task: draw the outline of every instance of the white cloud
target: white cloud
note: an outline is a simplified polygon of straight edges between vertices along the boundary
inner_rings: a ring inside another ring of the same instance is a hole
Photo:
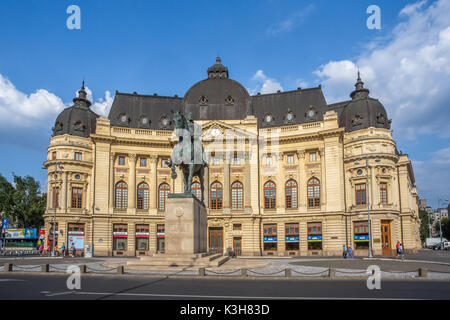
[[[66,107],[61,98],[51,93],[44,89],[39,89],[33,93],[28,95],[18,90],[10,80],[0,74],[0,124],[2,128],[6,129],[10,128],[31,126],[48,127],[48,121],[53,118]]]
[[[426,0],[406,6],[399,15],[405,19],[392,31],[391,40],[383,45],[376,40],[368,45],[369,50],[362,55],[354,62],[349,60],[333,61],[319,67],[315,73],[323,82],[324,92],[329,103],[347,99],[353,88],[356,79],[357,65],[360,69],[362,79],[371,91],[371,96],[380,99],[387,109],[389,117],[393,119],[393,128],[398,136],[405,139],[414,139],[417,134],[436,134],[442,137],[450,137],[449,125],[450,119],[450,51],[450,1],[441,0],[433,3],[426,7]]]
[[[48,145],[48,139],[51,134],[51,130],[58,115],[64,109],[74,104],[71,101],[66,103],[58,96],[44,89],[39,89],[31,94],[27,94],[17,89],[11,81],[4,76],[0,74],[0,133],[3,136],[8,135],[9,139],[3,139],[1,143],[23,146],[29,148],[40,148],[44,145]],[[113,101],[110,91],[105,91],[105,98],[100,98],[91,105],[92,110],[98,114],[103,116],[107,116]],[[92,91],[87,87],[88,99],[92,102]]]
[[[278,90],[283,91],[283,89],[280,83],[275,79],[267,77],[264,73],[263,70],[258,70],[253,77],[252,80],[257,81],[259,84],[257,88],[252,90],[249,90],[251,94],[255,94],[255,92],[261,92],[261,94],[265,94],[277,92]]]
[[[272,35],[277,35],[284,32],[288,32],[292,30],[296,26],[304,22],[305,18],[314,10],[314,5],[310,4],[305,8],[292,14],[288,17],[282,21],[272,24],[266,30],[267,34]]]

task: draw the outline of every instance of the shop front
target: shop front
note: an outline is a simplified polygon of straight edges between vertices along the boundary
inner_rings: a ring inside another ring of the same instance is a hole
[[[275,224],[264,224],[263,228],[264,232],[263,237],[263,246],[264,252],[268,255],[274,255],[274,254],[277,250],[277,241],[278,243],[277,234],[277,225]]]
[[[160,253],[164,253],[165,251],[165,225],[163,224],[159,224],[161,225],[157,225],[157,252]]]
[[[322,237],[322,223],[320,222],[314,222],[312,223],[308,223],[308,236],[307,240],[308,244],[308,254],[311,255],[322,255],[323,250]]]
[[[84,256],[85,233],[85,224],[68,223],[68,227],[67,238],[67,242],[66,249],[69,253],[74,246],[75,250],[77,256]]]
[[[288,253],[288,255],[298,255],[299,253],[299,224],[297,223],[290,223],[285,225],[285,249]]]
[[[138,256],[147,255],[149,250],[149,225],[147,224],[139,224],[141,225],[136,225],[135,230],[136,230],[135,234],[135,238],[136,244],[135,243],[136,252],[136,256]]]
[[[113,256],[121,256],[126,255],[127,250],[128,234],[128,228],[127,224],[114,224],[113,227]]]

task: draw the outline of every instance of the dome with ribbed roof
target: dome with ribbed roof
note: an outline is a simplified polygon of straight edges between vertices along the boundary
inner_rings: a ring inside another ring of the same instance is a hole
[[[82,87],[78,92],[78,97],[73,98],[74,105],[63,110],[58,116],[55,122],[55,126],[52,128],[53,132],[53,136],[63,135],[66,134],[83,137],[89,137],[91,133],[95,133],[96,124],[96,120],[99,116],[90,109],[91,103],[87,98],[87,94],[84,87],[84,80]]]
[[[345,127],[347,132],[355,131],[372,127],[390,129],[391,120],[388,120],[386,109],[379,100],[369,97],[369,90],[363,87],[364,84],[361,80],[360,75],[358,70],[358,78],[355,86],[355,90],[349,95],[352,99],[344,108],[339,120],[341,127]]]

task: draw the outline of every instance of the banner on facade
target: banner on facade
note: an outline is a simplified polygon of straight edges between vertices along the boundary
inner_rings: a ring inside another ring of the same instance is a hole
[[[286,236],[285,241],[286,242],[299,242],[299,236]]]
[[[264,242],[267,243],[276,243],[277,241],[277,237],[264,237]]]
[[[147,232],[136,232],[136,238],[149,238],[149,233]]]
[[[5,238],[8,239],[25,239],[25,230],[23,229],[5,229]]]
[[[355,235],[354,237],[354,241],[357,242],[365,242],[369,241],[369,235]]]
[[[113,237],[118,238],[126,238],[128,234],[127,232],[113,232]]]
[[[322,241],[322,236],[308,236],[308,242],[318,242]]]

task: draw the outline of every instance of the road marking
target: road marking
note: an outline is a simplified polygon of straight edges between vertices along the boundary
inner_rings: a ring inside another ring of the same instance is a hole
[[[259,299],[268,300],[340,300],[344,299],[349,300],[424,300],[422,299],[416,299],[394,298],[360,298],[338,297],[278,297],[256,296],[232,296],[210,295],[188,295],[178,294],[138,293],[130,293],[98,292],[91,292],[71,291],[69,292],[61,292],[52,294],[48,294],[45,296],[55,296],[68,294],[85,295],[115,296],[124,296],[147,297],[159,297],[178,298],[201,299],[250,299],[255,300]]]
[[[70,291],[68,292],[62,292],[52,293],[48,292],[46,295],[46,296],[51,297],[56,296],[67,295],[75,293],[74,291]]]
[[[0,282],[24,282],[28,280],[18,279],[0,279]]]

